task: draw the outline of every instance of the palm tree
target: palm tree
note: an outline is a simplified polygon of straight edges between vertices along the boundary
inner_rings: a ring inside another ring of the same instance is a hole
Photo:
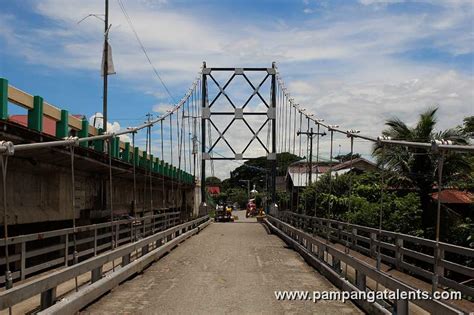
[[[431,199],[430,195],[437,180],[437,169],[439,154],[435,154],[425,149],[375,144],[373,148],[373,155],[376,159],[378,164],[390,171],[391,179],[399,183],[403,183],[406,188],[415,188],[419,195],[423,213],[422,217],[423,224],[424,228],[432,226],[434,219],[434,212],[431,211]],[[437,108],[431,108],[420,114],[417,124],[411,128],[398,118],[389,119],[386,123],[387,128],[381,133],[395,140],[402,140],[416,142],[423,142],[428,143],[436,139],[441,139],[450,140],[457,144],[467,144],[467,139],[465,134],[458,129],[449,129],[437,132],[435,130]],[[466,173],[471,170],[472,166],[464,155],[452,152],[445,153],[445,160],[443,170],[443,178],[448,178],[451,180]]]

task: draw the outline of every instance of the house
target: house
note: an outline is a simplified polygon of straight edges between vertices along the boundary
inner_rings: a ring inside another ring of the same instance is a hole
[[[472,217],[474,214],[474,194],[468,191],[463,191],[455,189],[443,189],[439,195],[437,192],[431,194],[431,197],[435,203],[440,199],[442,205],[447,207],[456,212],[460,215],[464,217]]]
[[[216,196],[220,194],[220,187],[218,186],[208,186],[207,189],[208,193],[212,196]]]
[[[331,173],[333,177],[350,172],[362,173],[368,171],[374,171],[378,169],[375,163],[363,158],[357,158],[350,161],[340,162],[342,163],[319,161],[318,163],[313,162],[311,166],[311,182],[313,183],[318,180],[320,176],[327,173]],[[288,168],[286,178],[286,188],[289,193],[290,191],[290,202],[292,207],[296,207],[296,201],[298,198],[299,191],[307,186],[309,182],[309,163],[305,161],[299,161],[291,164]]]
[[[314,162],[312,163],[311,172],[312,182],[317,181],[320,175],[331,172],[334,177],[351,171],[361,173],[368,171],[374,171],[378,169],[375,163],[363,158],[357,158],[350,161],[346,161],[341,163],[320,161],[319,163]],[[309,164],[305,161],[299,161],[291,164],[288,168],[286,179],[287,184],[287,188],[299,187],[299,188],[307,186],[309,179]]]

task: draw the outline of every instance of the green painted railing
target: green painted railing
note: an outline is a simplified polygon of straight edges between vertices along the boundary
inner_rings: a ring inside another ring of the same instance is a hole
[[[33,96],[20,90],[17,88],[8,84],[8,80],[4,78],[0,78],[0,120],[9,120],[8,110],[9,103],[28,109],[27,120],[27,127],[38,132],[44,132],[43,122],[45,117],[52,119],[56,122],[56,131],[54,136],[58,138],[64,138],[69,136],[74,129],[76,135],[81,138],[103,134],[103,130],[90,125],[85,117],[79,118],[69,114],[68,110],[60,109],[47,103],[41,96]],[[111,140],[111,148],[110,153],[113,158],[122,160],[127,163],[133,163],[133,156],[137,157],[135,161],[136,166],[152,171],[154,173],[172,178],[188,184],[194,183],[195,179],[192,175],[169,164],[142,151],[138,147],[132,148],[129,142],[122,142],[117,136]],[[82,142],[81,147],[90,148],[100,152],[104,152],[104,140],[95,140],[90,143]]]

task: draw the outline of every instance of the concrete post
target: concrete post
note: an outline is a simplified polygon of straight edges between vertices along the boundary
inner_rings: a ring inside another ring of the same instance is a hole
[[[51,306],[55,303],[56,297],[56,288],[52,288],[41,293],[40,302],[40,309],[43,310]]]
[[[43,98],[39,96],[34,96],[33,101],[33,109],[29,109],[28,112],[28,128],[38,131],[42,132],[43,130]]]
[[[101,279],[102,277],[102,266],[96,268],[91,271],[91,283],[93,283]]]
[[[408,300],[404,299],[400,299],[396,301],[396,314],[399,315],[404,315],[408,314],[409,307],[408,306]]]
[[[366,275],[362,273],[357,270],[356,271],[356,285],[360,290],[365,291],[366,289]]]
[[[84,117],[82,120],[82,127],[80,131],[79,132],[79,137],[82,138],[88,137],[89,133],[89,124],[88,120]],[[88,147],[88,142],[82,142],[81,141],[80,146],[84,147]]]
[[[0,119],[5,120],[9,119],[8,118],[8,80],[3,78],[0,78]]]
[[[96,151],[103,152],[104,150],[104,140],[94,140],[93,143],[94,148]],[[98,129],[98,134],[101,135],[103,134],[103,129],[101,128]]]
[[[57,121],[56,124],[56,137],[61,138],[63,138],[68,137],[69,133],[69,123],[68,118],[69,120],[69,114],[67,110],[61,110],[61,117],[60,121]]]
[[[8,118],[8,80],[4,79],[5,78],[0,78],[0,119],[5,120],[9,119]]]
[[[128,163],[129,161],[130,163],[130,144],[129,142],[125,142],[124,146],[124,150],[122,154],[122,160]]]

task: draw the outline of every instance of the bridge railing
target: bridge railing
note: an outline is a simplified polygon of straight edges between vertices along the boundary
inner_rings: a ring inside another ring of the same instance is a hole
[[[334,220],[303,215],[288,211],[278,213],[278,217],[293,226],[330,240],[344,245],[351,249],[376,259],[378,252],[378,246],[380,246],[380,257],[381,261],[390,265],[399,270],[426,280],[431,283],[437,274],[440,285],[460,292],[467,297],[474,298],[474,249],[459,246],[447,243],[440,242],[438,252],[435,241],[410,235],[373,228]]]
[[[19,285],[11,289],[0,292],[0,310],[12,307],[39,294],[41,306],[33,311],[48,309],[47,314],[73,314],[134,274],[140,272],[147,266],[183,241],[209,224],[209,216],[204,216],[167,229],[107,252],[98,255],[92,258]],[[65,291],[65,284],[70,282],[75,279],[75,289]],[[115,267],[109,269],[105,278],[106,266],[111,264]],[[66,299],[61,299],[66,296]]]
[[[69,228],[9,237],[5,243],[5,239],[0,239],[0,253],[5,253],[4,246],[7,241],[9,249],[9,264],[13,281],[23,280],[36,274],[55,268],[71,266],[75,262],[84,260],[123,245],[145,237],[180,223],[180,211],[164,213],[137,218],[118,220],[110,222],[75,227],[77,229]],[[5,269],[5,256],[0,256],[0,269]],[[5,286],[5,277],[3,272],[0,281],[0,286]]]
[[[297,224],[302,224],[304,222],[297,223],[296,220],[303,219],[309,221],[307,217],[298,215],[294,216],[286,215],[284,220],[294,217],[292,222],[285,222],[273,216],[269,216],[265,219],[270,229],[302,255],[306,261],[343,291],[354,292],[361,297],[352,301],[371,314],[398,314],[402,315],[409,314],[414,304],[430,314],[463,314],[463,311],[457,309],[444,301],[432,299],[424,299],[413,297],[418,289],[396,278],[389,274],[379,270],[366,261],[348,253],[335,244],[296,227]],[[371,291],[379,292],[386,290],[398,293],[393,300],[376,298],[374,302],[362,298],[362,294]],[[402,296],[401,292],[406,292]]]
[[[18,124],[20,122],[10,120],[9,111],[9,105],[15,105],[27,110],[26,126],[33,131],[45,133],[43,122],[49,120],[55,124],[55,133],[49,136],[61,139],[74,134],[81,138],[86,138],[90,136],[97,136],[102,134],[103,130],[90,125],[86,117],[79,117],[69,114],[68,110],[59,108],[45,101],[41,96],[28,94],[14,86],[10,85],[6,79],[0,77],[0,120],[11,121]],[[119,137],[114,137],[110,140],[112,158],[116,158],[128,163],[134,163],[138,166],[159,174],[165,176],[190,184],[194,183],[194,176],[181,169],[141,150],[137,147],[133,147],[130,142],[122,142]],[[104,140],[82,141],[81,146],[104,152]]]

